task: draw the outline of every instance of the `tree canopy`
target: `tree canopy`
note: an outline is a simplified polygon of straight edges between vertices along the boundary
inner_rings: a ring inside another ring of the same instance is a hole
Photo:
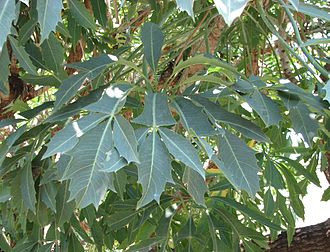
[[[326,0],[252,0],[140,0],[51,0],[0,0],[0,7],[0,185],[0,248],[5,251],[239,251],[265,251],[269,239],[274,240],[281,231],[286,230],[289,244],[292,239],[297,218],[304,218],[303,198],[310,183],[320,186],[318,175],[323,171],[330,183],[330,80],[330,8]],[[322,200],[330,200],[330,187],[324,193]]]

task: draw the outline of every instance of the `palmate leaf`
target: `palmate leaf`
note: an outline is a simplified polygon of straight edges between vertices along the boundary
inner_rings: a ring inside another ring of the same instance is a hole
[[[85,133],[93,128],[99,123],[103,120],[109,116],[105,115],[95,114],[91,114],[84,117],[77,121],[73,122],[69,124],[52,138],[48,146],[47,150],[43,156],[43,159],[51,156],[57,153],[64,153],[70,151],[78,142],[78,138],[82,136]]]
[[[103,122],[81,137],[78,144],[69,153],[73,158],[71,165],[66,168],[63,179],[70,179],[70,184],[69,188],[70,192],[70,196],[69,200],[75,200],[79,208],[83,208],[92,203],[97,209],[109,187],[114,190],[112,183],[113,178],[111,173],[106,173],[102,171],[104,162],[106,159],[106,153],[110,151],[113,146],[112,137],[111,119],[106,122]]]
[[[249,0],[214,0],[215,5],[218,11],[223,17],[226,23],[230,26],[235,19],[241,15],[248,1]]]
[[[257,164],[257,160],[253,151],[243,142],[236,136],[225,130],[225,134],[219,136],[219,155],[224,165],[219,167],[223,172],[226,177],[236,188],[245,190],[251,197],[255,197],[256,192],[259,190],[259,179],[258,174],[259,168]]]
[[[14,20],[16,16],[15,9],[15,1],[9,0],[4,0],[0,1],[0,30],[1,28],[0,37],[0,48],[2,48],[4,44],[7,39],[7,37],[10,33],[11,25],[12,21]]]
[[[38,13],[38,21],[40,25],[41,31],[41,42],[42,42],[48,37],[51,32],[56,30],[56,27],[58,23],[62,21],[61,15],[61,11],[63,8],[62,0],[37,0],[37,8],[36,6]]]
[[[174,102],[173,105],[180,115],[180,118],[186,130],[193,129],[198,136],[208,136],[215,135],[216,131],[212,127],[208,119],[207,115],[202,112],[203,108],[202,107],[198,107],[192,103],[192,101],[182,97],[177,97]]]
[[[130,124],[123,116],[119,115],[115,117],[115,119],[113,133],[114,134],[113,138],[115,146],[118,151],[122,157],[124,157],[127,161],[128,162],[134,162],[139,163],[139,160],[137,151],[137,147],[138,143],[135,135],[133,127]]]
[[[262,131],[258,126],[234,113],[231,113],[226,110],[221,108],[219,104],[214,103],[203,97],[198,95],[192,95],[192,99],[202,105],[206,111],[213,119],[213,120],[221,122],[227,124],[233,128],[237,130],[249,138],[257,140],[263,142],[269,142],[268,138]]]
[[[204,170],[197,151],[187,139],[180,135],[166,128],[160,128],[159,131],[164,142],[166,146],[169,151],[174,157],[176,159],[182,162],[190,168],[197,172],[202,178],[205,178],[205,172]]]
[[[145,101],[144,108],[143,112],[137,117],[132,120],[132,122],[148,126],[156,127],[157,126],[166,126],[175,124],[176,122],[172,116],[171,114],[168,106],[167,95],[162,93],[148,93],[145,97]]]
[[[140,147],[139,156],[141,162],[138,166],[138,182],[141,183],[143,192],[141,198],[138,202],[137,206],[138,208],[142,207],[147,204],[153,200],[159,202],[161,193],[164,191],[165,186],[167,182],[174,183],[171,174],[171,164],[169,154],[164,144],[157,133],[155,128],[151,133],[142,144]]]
[[[162,46],[163,46],[164,36],[158,25],[150,22],[146,23],[142,26],[141,34],[141,38],[143,43],[144,51],[144,55],[146,58],[146,60],[154,72],[155,71],[156,71],[159,59],[160,59]]]

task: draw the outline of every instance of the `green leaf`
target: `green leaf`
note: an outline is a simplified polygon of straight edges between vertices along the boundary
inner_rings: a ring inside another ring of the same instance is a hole
[[[119,155],[119,153],[116,148],[114,148],[110,150],[110,151],[107,155],[105,162],[104,160],[103,169],[100,171],[109,172],[116,172],[125,166],[128,165],[127,161]]]
[[[219,135],[219,155],[224,165],[223,167],[219,167],[223,172],[226,177],[236,188],[245,190],[251,197],[255,197],[256,192],[259,190],[259,182],[258,173],[259,169],[255,155],[254,151],[250,148],[236,136],[227,131],[226,131],[224,135]]]
[[[145,97],[145,101],[144,108],[143,112],[137,117],[132,120],[132,122],[143,125],[148,126],[156,127],[157,126],[163,126],[172,125],[176,123],[174,119],[171,114],[168,106],[167,95],[162,93],[148,93]]]
[[[313,5],[305,4],[302,2],[299,3],[298,11],[312,17],[316,17],[322,20],[329,21],[330,21],[330,15],[326,8],[320,8],[316,5]],[[284,5],[287,7],[294,10],[297,8],[294,6],[288,5]]]
[[[272,186],[276,189],[284,189],[285,187],[283,178],[281,174],[277,169],[273,163],[269,160],[267,160],[266,165],[264,176],[267,181],[267,185],[271,185]]]
[[[166,146],[169,151],[175,158],[176,159],[182,162],[190,168],[197,172],[202,178],[205,178],[205,172],[204,170],[197,151],[187,139],[180,135],[166,128],[160,128],[159,130],[162,138]]]
[[[33,85],[48,86],[58,87],[57,88],[61,85],[61,82],[56,76],[52,75],[46,75],[38,76],[27,74],[21,77],[21,78],[25,81]]]
[[[41,31],[41,42],[42,42],[48,37],[51,32],[56,30],[56,27],[58,23],[62,21],[61,14],[61,12],[63,8],[62,0],[37,0],[38,21],[40,25]]]
[[[140,208],[153,200],[159,202],[161,193],[164,191],[165,186],[167,182],[174,183],[171,174],[171,164],[169,154],[164,144],[161,140],[155,129],[154,129],[150,135],[145,140],[140,147],[139,155],[141,163],[138,166],[138,182],[142,184],[142,189],[143,191],[141,199],[138,202],[137,207]]]
[[[293,160],[289,158],[282,156],[281,157],[277,157],[288,163],[288,165],[296,170],[297,174],[302,175],[307,179],[319,187],[320,187],[320,182],[316,174],[314,173],[313,173],[307,169],[296,160]]]
[[[44,159],[53,155],[57,153],[64,153],[70,151],[78,142],[78,138],[93,128],[97,125],[103,120],[108,117],[105,115],[95,114],[91,114],[76,121],[69,124],[63,129],[54,136],[49,143],[47,150],[43,156],[43,160]]]
[[[73,201],[69,201],[69,182],[67,181],[60,184],[59,189],[56,196],[56,223],[57,227],[61,227],[64,223],[69,221],[73,213],[73,211],[75,207],[75,202]]]
[[[52,70],[56,73],[61,73],[62,70],[63,72],[64,50],[59,40],[55,37],[54,33],[50,33],[48,39],[44,40],[42,44],[41,45],[42,53],[42,57],[47,67]]]
[[[20,0],[20,2],[24,3],[26,6],[29,6],[29,0]]]
[[[205,194],[208,190],[205,180],[195,171],[186,167],[184,173],[182,180],[186,185],[188,193],[189,193],[196,203],[202,206],[206,207],[204,197]]]
[[[122,85],[113,85],[106,89],[104,91],[101,98],[96,102],[92,103],[84,108],[88,110],[88,111],[101,113],[108,114],[112,116],[113,116],[119,112],[125,104],[127,95],[131,90],[131,86],[124,84]]]
[[[186,11],[193,19],[194,21],[194,14],[193,10],[194,0],[176,0],[177,4],[177,7],[183,11]]]
[[[264,134],[260,128],[251,122],[233,113],[231,113],[220,107],[220,105],[212,102],[205,98],[198,95],[195,95],[191,98],[196,101],[203,106],[207,113],[216,121],[222,122],[228,125],[237,130],[246,136],[253,139],[263,142],[269,142],[268,137]]]
[[[35,68],[28,54],[22,46],[19,46],[18,41],[12,37],[10,36],[9,35],[9,40],[15,55],[17,58],[21,66],[28,72],[32,74],[37,75],[36,69]]]
[[[96,24],[91,15],[87,10],[83,4],[78,0],[68,0],[68,3],[70,11],[72,15],[80,25],[87,29],[90,29],[94,31],[96,28]]]
[[[9,90],[7,82],[8,82],[9,68],[10,61],[9,59],[8,50],[6,44],[4,44],[1,51],[0,52],[0,93],[1,91],[4,95],[8,95],[9,94]]]
[[[317,131],[319,127],[317,120],[312,116],[314,116],[310,111],[307,106],[302,103],[299,103],[296,107],[290,110],[289,116],[292,122],[293,126],[294,129],[296,133],[301,133],[305,142],[310,146],[312,145],[312,139],[317,135]]]
[[[266,215],[271,217],[274,214],[275,210],[275,202],[272,194],[270,189],[268,189],[264,195],[264,211]]]
[[[91,2],[95,18],[98,20],[101,25],[101,26],[106,27],[108,23],[107,16],[107,7],[105,3],[105,1],[101,0],[91,0]]]
[[[208,136],[215,135],[216,132],[208,120],[207,114],[206,116],[202,111],[203,109],[202,107],[198,107],[195,105],[189,100],[185,98],[181,97],[177,97],[173,103],[174,106],[180,115],[180,118],[186,130],[193,129],[198,136]]]
[[[294,7],[298,12],[299,10],[299,0],[289,0],[289,1]]]
[[[328,187],[324,192],[322,196],[322,200],[321,198],[322,201],[326,201],[330,200],[330,187]]]
[[[330,79],[323,88],[324,91],[325,89],[326,95],[326,97],[325,95],[324,100],[327,100],[330,104]]]
[[[138,145],[136,137],[134,133],[134,130],[130,123],[129,123],[123,116],[119,115],[115,117],[113,136],[114,144],[120,155],[126,159],[128,163],[133,162],[139,163],[139,160],[137,150],[137,145]]]
[[[45,205],[55,213],[56,213],[56,200],[57,188],[55,184],[53,183],[47,183],[43,185],[42,185],[40,189],[41,197],[42,202],[46,204]]]
[[[69,153],[73,158],[70,166],[66,168],[66,170],[62,179],[70,179],[70,196],[69,200],[75,199],[78,207],[83,208],[92,203],[97,209],[100,203],[108,189],[112,181],[112,177],[111,174],[103,172],[104,162],[106,159],[106,154],[113,147],[111,130],[111,119],[107,122],[103,122],[81,137],[77,145]]]
[[[2,142],[2,143],[0,146],[0,167],[2,166],[4,159],[5,161],[6,156],[10,149],[14,144],[19,137],[25,132],[26,128],[25,124],[24,126],[23,126],[19,128],[13,133],[9,136],[8,136],[6,140]]]
[[[226,62],[219,59],[213,56],[207,55],[197,55],[192,57],[185,61],[180,62],[173,70],[173,74],[176,74],[180,72],[184,69],[189,67],[193,65],[197,65],[201,64],[206,65],[210,65],[213,67],[219,67],[229,71],[229,72],[225,74],[230,76],[227,77],[231,77],[233,80],[235,77],[240,75],[236,68],[232,66]]]
[[[266,125],[267,126],[274,125],[278,125],[278,124],[281,119],[280,111],[279,110],[276,104],[268,97],[263,94],[256,88],[254,88],[253,94],[245,96],[247,102],[259,115]]]
[[[28,160],[23,169],[21,177],[21,193],[23,201],[27,209],[29,209],[33,212],[36,213],[36,206],[35,208],[36,200],[36,194],[34,182],[32,173],[32,169],[30,160]]]
[[[221,14],[222,15],[226,23],[230,26],[235,19],[241,15],[248,1],[246,0],[214,0],[215,5],[220,15]]]
[[[215,208],[211,209],[220,216],[222,220],[229,224],[230,224],[231,227],[234,233],[241,238],[250,238],[258,240],[262,240],[264,239],[263,235],[255,230],[244,225],[238,220],[236,216],[235,216],[231,213],[223,209]]]
[[[315,45],[324,44],[328,44],[330,43],[330,39],[328,36],[327,38],[323,38],[311,39],[307,40],[307,41],[300,45],[300,47],[305,47]]]
[[[30,38],[33,33],[38,22],[37,18],[32,18],[28,21],[21,27],[18,39],[20,45],[24,45]]]
[[[142,27],[141,34],[141,39],[143,43],[144,51],[144,55],[148,63],[154,72],[156,71],[159,59],[160,59],[162,46],[164,41],[164,36],[158,25],[150,22],[146,22]]]
[[[15,5],[15,1],[9,0],[4,0],[0,1],[0,23],[1,27],[0,40],[0,48],[2,48],[7,39],[7,37],[10,33],[12,25],[12,21],[16,18]]]

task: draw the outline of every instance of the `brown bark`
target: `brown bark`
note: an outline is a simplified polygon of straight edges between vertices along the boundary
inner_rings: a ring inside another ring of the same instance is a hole
[[[278,239],[268,245],[271,247],[266,251],[271,252],[330,252],[330,218],[327,221],[314,225],[296,229],[294,237],[290,247],[288,247],[287,236],[285,232],[279,235]]]

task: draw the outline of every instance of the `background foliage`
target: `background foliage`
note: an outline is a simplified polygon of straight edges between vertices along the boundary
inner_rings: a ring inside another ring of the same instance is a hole
[[[267,246],[267,234],[274,240],[280,231],[286,230],[289,242],[293,237],[296,217],[304,218],[304,207],[301,200],[309,183],[319,184],[317,169],[329,176],[329,110],[330,94],[329,69],[329,40],[330,20],[329,7],[324,0],[297,1],[197,0],[133,1],[63,0],[1,0],[0,5],[0,100],[0,166],[1,250],[8,251],[101,251],[120,249],[127,251],[241,251],[263,251]],[[329,200],[329,188],[323,195],[324,200]]]

